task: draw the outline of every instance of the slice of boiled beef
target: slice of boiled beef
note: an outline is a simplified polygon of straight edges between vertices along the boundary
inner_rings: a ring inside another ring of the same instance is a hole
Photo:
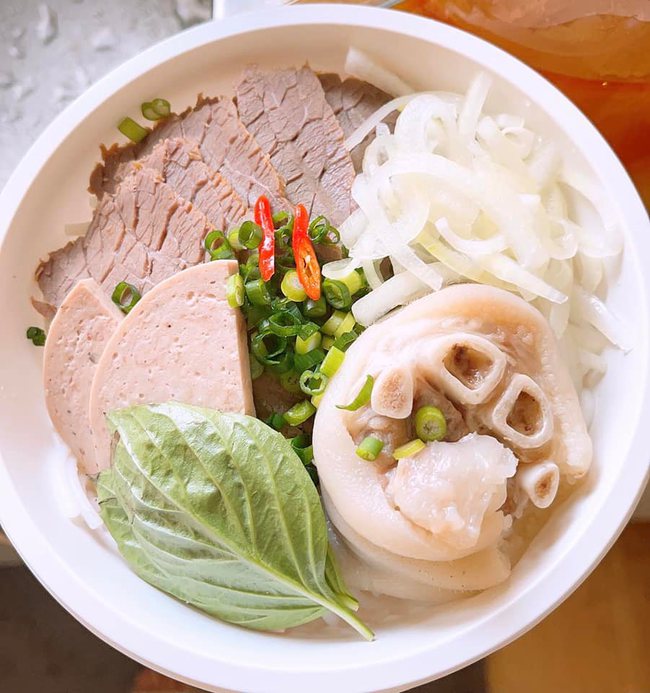
[[[344,134],[326,98],[318,78],[309,67],[264,72],[253,66],[246,69],[236,88],[236,99],[240,117],[286,182],[286,197],[294,204],[303,203],[313,215],[325,215],[334,225],[338,225],[350,215],[352,205],[351,189],[355,173],[351,158],[344,146]]]
[[[127,281],[143,293],[164,279],[187,267],[197,264],[205,259],[203,240],[212,227],[204,215],[189,203],[175,194],[171,187],[164,183],[159,174],[149,169],[133,171],[118,187],[113,195],[104,195],[98,205],[86,235],[77,239],[51,254],[38,268],[36,275],[43,297],[43,301],[35,301],[35,306],[46,318],[50,317],[80,278],[93,277],[109,295],[120,281]]]
[[[247,209],[245,204],[226,178],[206,165],[198,148],[192,143],[184,139],[177,138],[164,140],[156,145],[150,155],[133,163],[134,167],[142,167],[156,171],[178,196],[191,203],[204,214],[214,229],[225,230],[241,223]]]
[[[284,183],[254,138],[241,122],[232,99],[224,97],[214,98],[199,97],[196,106],[179,115],[173,115],[161,122],[141,143],[122,146],[102,147],[103,162],[97,165],[90,178],[89,191],[100,197],[106,192],[112,193],[129,172],[133,161],[149,156],[159,142],[171,138],[181,138],[196,145],[204,162],[214,171],[223,175],[248,206],[253,206],[256,199],[262,194],[266,194],[277,209],[285,209],[287,204],[284,194]]]
[[[325,93],[326,99],[338,120],[346,138],[351,134],[369,117],[382,106],[389,102],[392,98],[389,94],[366,82],[353,78],[342,79],[338,74],[329,73],[319,75],[319,79]],[[350,152],[356,170],[360,171],[365,150],[374,137],[374,131]],[[393,113],[383,121],[390,125],[394,125],[397,114]]]

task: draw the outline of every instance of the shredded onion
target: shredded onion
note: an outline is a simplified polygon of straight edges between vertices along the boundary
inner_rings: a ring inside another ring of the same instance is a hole
[[[323,268],[324,276],[339,277],[350,268],[363,267],[372,291],[354,305],[355,317],[366,326],[427,290],[434,291],[458,280],[485,283],[513,291],[534,304],[547,318],[583,383],[602,375],[603,363],[600,354],[608,341],[626,350],[630,345],[626,328],[610,313],[601,297],[611,267],[624,249],[617,217],[592,178],[566,164],[557,146],[526,127],[525,119],[519,115],[484,112],[491,79],[479,73],[465,95],[441,92],[409,93],[408,85],[356,49],[350,49],[347,71],[399,96],[372,114],[345,142],[350,150],[374,131],[377,135],[365,151],[362,168],[353,185],[353,197],[359,208],[341,225],[341,237],[350,254],[347,260]],[[388,257],[397,274],[386,282],[376,268]],[[393,111],[400,111],[392,130],[382,121]]]

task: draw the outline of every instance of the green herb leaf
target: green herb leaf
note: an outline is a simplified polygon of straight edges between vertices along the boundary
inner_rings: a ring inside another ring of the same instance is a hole
[[[304,466],[285,438],[255,418],[213,411],[176,403],[125,408],[108,414],[109,424],[119,436],[111,469],[101,473],[97,487],[102,517],[128,563],[140,577],[167,593],[225,621],[260,630],[282,629],[307,623],[332,610],[369,640],[374,635],[353,613],[358,604],[344,586],[331,555],[323,510],[316,490]]]

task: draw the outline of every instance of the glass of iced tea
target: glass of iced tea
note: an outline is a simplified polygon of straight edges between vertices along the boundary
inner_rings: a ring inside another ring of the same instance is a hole
[[[570,2],[563,0],[404,0],[396,4],[398,8],[436,18],[480,36],[512,53],[542,73],[578,105],[606,137],[633,177],[646,205],[650,210],[650,2],[646,0],[574,0]]]

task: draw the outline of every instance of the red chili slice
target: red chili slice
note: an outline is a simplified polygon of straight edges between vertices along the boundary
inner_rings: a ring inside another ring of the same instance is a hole
[[[275,270],[275,231],[272,216],[270,202],[266,196],[260,196],[256,201],[254,210],[255,222],[262,228],[263,236],[258,250],[259,254],[259,268],[261,277],[264,282],[269,281],[273,275]]]
[[[314,248],[308,234],[309,216],[306,208],[302,205],[297,205],[295,212],[292,240],[292,246],[298,277],[308,297],[313,300],[318,300],[321,295],[321,273]]]

